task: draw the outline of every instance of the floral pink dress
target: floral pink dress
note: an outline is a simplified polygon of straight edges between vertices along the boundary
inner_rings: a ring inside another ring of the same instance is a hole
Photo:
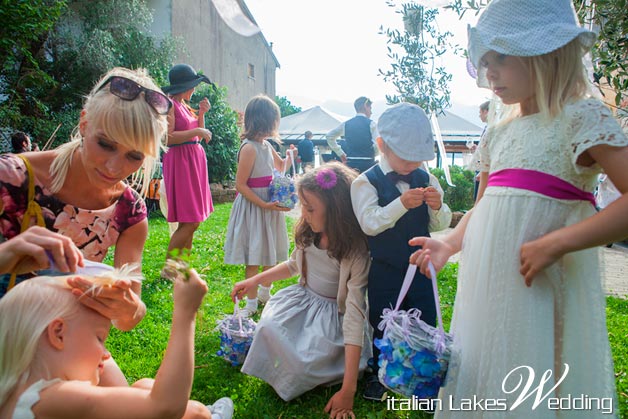
[[[84,257],[92,261],[101,262],[107,254],[109,248],[115,244],[120,234],[128,228],[147,218],[147,209],[144,201],[134,189],[127,187],[119,199],[109,207],[96,210],[86,210],[60,201],[35,178],[35,200],[41,207],[46,226],[49,230],[58,232],[71,239],[83,253]],[[9,239],[19,234],[22,220],[28,204],[28,175],[23,161],[17,156],[8,154],[0,156],[0,241]],[[0,296],[3,295],[3,284],[0,283]]]

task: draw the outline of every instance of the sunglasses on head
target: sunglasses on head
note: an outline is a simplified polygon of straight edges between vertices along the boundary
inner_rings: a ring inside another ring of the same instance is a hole
[[[121,76],[111,76],[96,90],[99,91],[109,84],[109,91],[114,95],[124,100],[131,101],[135,100],[141,92],[144,92],[144,100],[160,115],[167,115],[172,105],[172,104],[166,95],[160,92],[146,88],[132,80]]]

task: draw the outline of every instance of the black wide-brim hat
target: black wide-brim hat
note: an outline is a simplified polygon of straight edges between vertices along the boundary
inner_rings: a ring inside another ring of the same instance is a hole
[[[197,74],[193,67],[187,64],[177,64],[170,69],[168,77],[170,85],[161,87],[163,92],[172,95],[184,92],[193,88],[202,82],[213,84],[208,77],[200,74]]]

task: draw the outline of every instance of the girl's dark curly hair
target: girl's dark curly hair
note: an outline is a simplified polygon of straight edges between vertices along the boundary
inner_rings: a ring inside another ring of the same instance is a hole
[[[329,245],[327,249],[329,256],[339,261],[352,255],[353,252],[367,252],[367,241],[366,236],[362,231],[352,208],[350,190],[351,184],[358,174],[341,163],[335,162],[330,162],[305,173],[298,181],[297,188],[300,198],[304,190],[317,195],[326,207],[326,218],[324,230],[328,238]],[[320,239],[320,233],[314,233],[302,216],[295,226],[295,240],[296,246],[303,249],[314,243],[317,244]]]

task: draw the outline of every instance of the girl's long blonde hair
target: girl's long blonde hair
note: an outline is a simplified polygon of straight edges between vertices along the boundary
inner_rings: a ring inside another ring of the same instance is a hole
[[[536,103],[540,113],[544,119],[549,120],[554,118],[560,114],[567,103],[575,101],[590,94],[592,85],[588,78],[583,60],[586,51],[581,42],[577,38],[558,49],[546,54],[529,57],[518,57],[527,67],[532,80]],[[506,122],[520,114],[520,105],[505,105],[498,101],[500,105],[495,118],[496,123]],[[495,111],[492,102],[490,115]],[[489,125],[493,118],[489,116]]]
[[[17,386],[25,382],[38,362],[37,349],[42,335],[50,323],[58,318],[69,319],[79,315],[82,306],[77,297],[72,294],[67,282],[68,276],[40,276],[21,282],[5,295],[0,301],[0,405],[6,402]],[[134,266],[127,266],[94,277],[81,276],[93,284],[93,292],[97,293],[101,287],[112,285],[116,279],[125,278],[138,281],[141,277],[133,273]]]
[[[560,114],[566,104],[584,97],[588,94],[591,84],[588,79],[583,61],[583,57],[586,52],[580,41],[576,38],[564,46],[547,54],[524,58],[528,63],[535,88],[536,100],[540,113],[547,117],[553,118]]]
[[[111,76],[120,76],[133,80],[144,87],[152,90],[161,91],[145,69],[132,70],[118,67],[111,70],[100,79],[86,98],[84,107],[85,117],[89,124],[99,127],[104,131],[106,136],[131,149],[140,151],[146,156],[141,170],[132,175],[132,184],[137,185],[142,185],[140,193],[144,194],[148,189],[160,150],[164,148],[164,142],[167,131],[167,120],[166,115],[158,115],[144,99],[143,92],[134,100],[130,101],[124,100],[110,93],[108,85],[100,89],[102,84]],[[74,152],[82,143],[82,137],[78,126],[74,130],[70,142],[64,144],[57,148],[57,154],[50,168],[50,173],[52,178],[51,189],[53,193],[60,191],[66,179]]]

